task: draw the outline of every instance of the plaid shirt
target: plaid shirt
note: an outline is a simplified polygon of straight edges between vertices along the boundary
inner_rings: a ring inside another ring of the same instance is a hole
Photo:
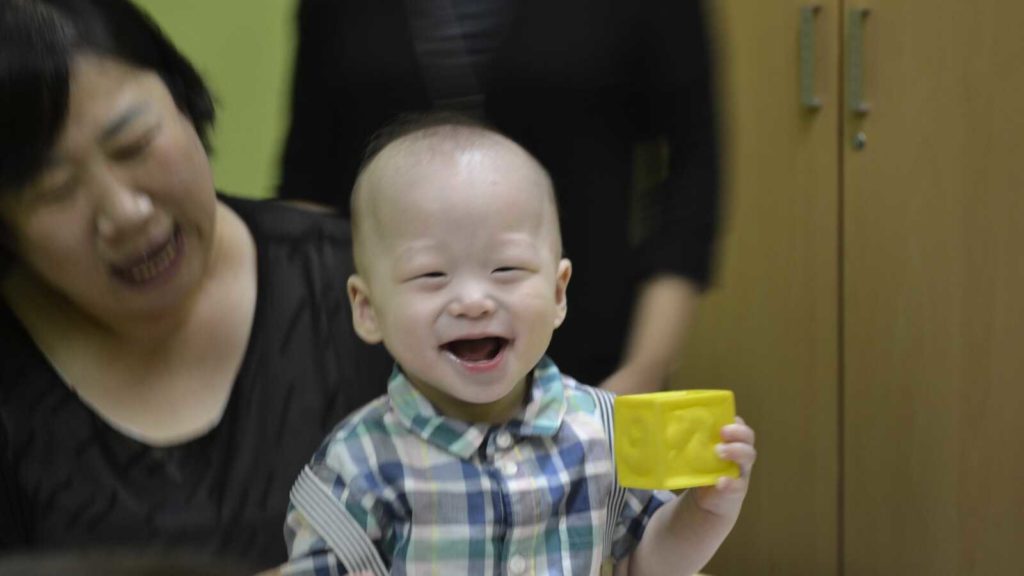
[[[486,575],[495,574],[598,574],[602,560],[606,509],[614,479],[609,444],[592,394],[572,378],[562,375],[552,361],[544,357],[535,370],[529,402],[517,417],[502,425],[472,424],[443,417],[408,381],[396,367],[390,380],[387,394],[368,405],[339,425],[312,459],[310,467],[377,546],[393,574]],[[345,574],[344,568],[304,516],[290,505],[285,530],[291,560],[282,573],[327,576]],[[618,561],[633,551],[655,509],[673,497],[671,493],[628,490],[624,509],[613,533],[611,556]]]

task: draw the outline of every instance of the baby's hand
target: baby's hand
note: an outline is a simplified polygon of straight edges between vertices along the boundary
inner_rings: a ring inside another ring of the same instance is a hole
[[[722,459],[735,462],[739,466],[740,472],[739,478],[721,477],[714,486],[696,488],[694,496],[698,506],[708,512],[722,516],[738,516],[744,498],[748,489],[750,474],[756,458],[756,451],[754,447],[755,432],[738,416],[735,423],[724,426],[721,431],[722,443],[716,445],[716,451]]]

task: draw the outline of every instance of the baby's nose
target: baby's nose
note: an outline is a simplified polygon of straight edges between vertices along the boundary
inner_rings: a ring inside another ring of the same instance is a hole
[[[456,317],[476,318],[486,316],[492,314],[496,308],[496,304],[493,298],[480,289],[471,289],[465,290],[454,298],[450,303],[448,309],[449,314]]]

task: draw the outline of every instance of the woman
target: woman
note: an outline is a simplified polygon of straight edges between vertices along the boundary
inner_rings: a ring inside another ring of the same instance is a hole
[[[340,220],[282,205],[217,197],[204,142],[215,115],[210,97],[198,74],[148,19],[126,0],[0,0],[0,313],[0,550],[98,546],[152,545],[243,558],[255,568],[271,567],[286,559],[281,530],[290,484],[330,427],[350,411],[382,393],[389,365],[382,350],[363,347],[353,335],[343,284],[352,269],[348,229]]]

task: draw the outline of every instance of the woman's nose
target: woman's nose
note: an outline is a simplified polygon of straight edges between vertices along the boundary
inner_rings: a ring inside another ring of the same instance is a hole
[[[132,230],[142,224],[152,215],[154,208],[151,198],[144,193],[118,183],[110,183],[101,195],[96,218],[96,224],[98,233],[106,239],[111,239],[124,232]]]

